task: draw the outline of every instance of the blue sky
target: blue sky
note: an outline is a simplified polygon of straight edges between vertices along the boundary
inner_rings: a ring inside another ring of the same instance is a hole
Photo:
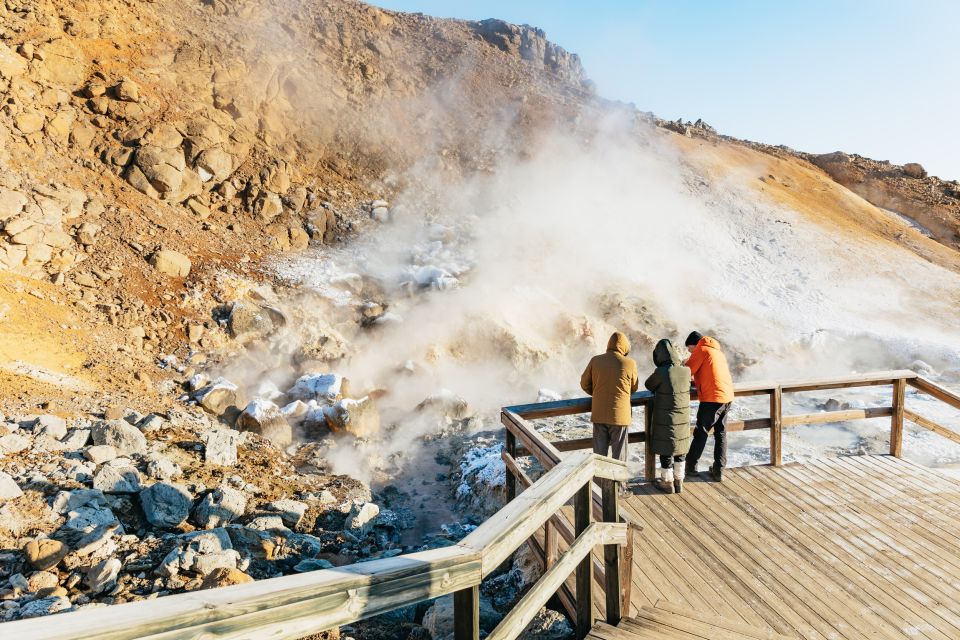
[[[960,179],[960,0],[812,0],[778,1],[716,0],[605,1],[488,0],[381,0],[378,4],[391,9],[470,19],[494,17],[544,28],[548,38],[581,56],[586,69],[604,97],[622,100],[666,118],[703,119],[725,134],[812,152],[848,151],[901,164],[917,160],[936,176]]]

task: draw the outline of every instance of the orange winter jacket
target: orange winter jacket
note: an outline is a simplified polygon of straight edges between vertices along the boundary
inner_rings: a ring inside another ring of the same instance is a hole
[[[690,368],[697,389],[699,401],[704,402],[727,403],[732,402],[734,398],[733,383],[726,358],[720,348],[720,344],[713,338],[705,336],[698,342],[686,364]]]

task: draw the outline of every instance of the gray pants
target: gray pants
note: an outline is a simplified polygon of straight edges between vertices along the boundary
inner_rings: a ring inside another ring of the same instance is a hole
[[[626,462],[627,460],[627,426],[593,423],[593,451],[601,455],[608,456]]]

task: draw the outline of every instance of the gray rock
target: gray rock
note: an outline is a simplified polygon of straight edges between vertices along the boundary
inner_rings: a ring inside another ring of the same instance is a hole
[[[171,528],[176,527],[183,523],[187,518],[193,505],[193,498],[187,489],[181,485],[160,482],[155,484],[140,492],[141,503],[146,519],[154,526],[164,528]]]
[[[112,510],[106,507],[93,505],[89,506],[81,506],[66,513],[67,519],[62,527],[67,530],[90,532],[101,526],[119,526],[120,524]]]
[[[228,487],[221,487],[207,494],[194,510],[193,520],[197,526],[210,529],[230,523],[243,515],[246,509],[247,500],[245,495],[239,491]]]
[[[246,400],[237,386],[222,378],[211,384],[202,388],[193,395],[194,400],[204,409],[215,416],[224,416],[228,418],[238,415],[241,411],[241,407],[246,406]]]
[[[0,453],[6,453],[13,454],[30,448],[31,444],[28,439],[18,434],[15,433],[0,437]]]
[[[555,611],[543,607],[537,614],[524,631],[519,635],[518,640],[573,640],[574,632],[567,618]]]
[[[123,420],[106,420],[95,423],[92,429],[92,438],[95,445],[113,445],[119,453],[126,455],[133,454],[145,454],[147,446],[146,438],[138,429]]]
[[[52,415],[42,415],[37,418],[34,428],[34,432],[40,435],[46,435],[57,440],[63,439],[67,434],[66,419]]]
[[[102,524],[96,527],[82,537],[75,546],[73,553],[80,557],[86,557],[95,553],[110,541],[112,537],[119,529],[119,523],[110,523],[108,524]]]
[[[108,494],[137,493],[141,488],[141,480],[140,475],[136,468],[129,464],[129,459],[119,458],[100,467],[93,479],[93,487]]]
[[[428,630],[434,640],[453,640],[454,607],[452,594],[437,599],[431,607],[425,613],[421,624]],[[480,626],[482,631],[490,632],[497,625],[501,617],[485,598],[480,597]]]
[[[263,515],[252,519],[246,526],[249,528],[262,531],[268,531],[279,534],[285,535],[293,532],[285,526],[281,518],[276,515]]]
[[[265,509],[269,511],[276,512],[280,517],[285,525],[292,528],[298,526],[309,506],[305,503],[289,499],[281,499],[266,504]]]
[[[111,445],[95,445],[88,448],[84,451],[85,458],[97,465],[103,464],[112,460],[118,457],[118,453],[115,447]]]
[[[283,323],[282,314],[266,307],[251,303],[238,301],[233,304],[228,320],[228,328],[232,337],[244,341],[263,338],[273,333],[279,325]]]
[[[151,413],[138,422],[136,426],[143,432],[151,432],[159,430],[165,422],[164,418],[156,414]]]
[[[294,570],[298,572],[307,572],[326,569],[330,569],[336,567],[332,563],[326,560],[314,558],[310,558],[301,561],[294,566]]]
[[[224,466],[234,466],[237,462],[237,445],[240,435],[238,432],[228,429],[213,429],[205,433],[205,461],[210,464],[214,464]]]
[[[354,504],[347,516],[344,523],[344,529],[350,530],[355,533],[365,534],[371,529],[373,525],[372,521],[379,515],[380,509],[375,503],[369,502],[361,504]]]
[[[0,503],[1,503],[18,498],[24,494],[14,479],[8,474],[6,472],[0,471]]]
[[[234,550],[228,533],[222,527],[205,531],[194,532],[178,536],[177,547],[171,550],[155,571],[160,575],[170,577],[177,575],[182,571],[190,571],[204,575],[217,567],[236,568],[240,558],[238,553]]]
[[[60,514],[64,514],[82,507],[98,507],[107,508],[108,504],[102,491],[94,489],[75,489],[70,491],[60,491],[54,498],[51,505],[53,511]]]
[[[182,474],[180,466],[160,454],[155,453],[148,456],[146,471],[147,475],[152,478],[163,481],[168,481]]]
[[[72,605],[68,598],[61,596],[55,596],[31,601],[22,606],[18,611],[18,618],[25,619],[43,616],[71,609]]]
[[[78,450],[87,445],[91,437],[91,429],[72,429],[62,441],[63,445],[66,450]]]
[[[84,577],[84,582],[92,594],[97,594],[110,589],[115,586],[118,575],[122,565],[119,559],[115,558],[107,558],[90,568],[86,573]]]

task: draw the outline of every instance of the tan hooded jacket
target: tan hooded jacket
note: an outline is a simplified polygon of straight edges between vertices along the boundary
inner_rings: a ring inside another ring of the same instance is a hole
[[[626,426],[631,425],[631,410],[630,395],[638,390],[638,374],[636,362],[627,356],[630,350],[630,344],[626,336],[620,332],[615,332],[609,339],[606,353],[595,356],[591,359],[581,377],[581,386],[585,392],[592,396],[592,423]]]

